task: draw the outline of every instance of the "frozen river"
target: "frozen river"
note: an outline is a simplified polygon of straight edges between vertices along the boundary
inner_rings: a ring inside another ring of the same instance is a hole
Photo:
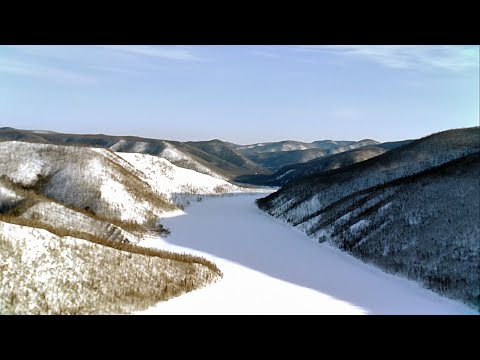
[[[262,195],[257,194],[226,197],[210,198],[186,208],[184,214],[163,219],[163,223],[171,230],[171,235],[165,239],[149,238],[141,245],[200,255],[216,263],[224,274],[224,278],[214,284],[159,304],[141,313],[148,314],[463,314],[476,313],[472,309],[427,290],[412,281],[386,273],[328,245],[320,244],[293,228],[265,214],[256,207],[254,200]]]

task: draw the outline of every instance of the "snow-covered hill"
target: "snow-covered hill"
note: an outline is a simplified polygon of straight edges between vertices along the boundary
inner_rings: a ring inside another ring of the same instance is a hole
[[[136,153],[115,153],[107,149],[9,141],[0,143],[0,177],[5,177],[0,196],[0,209],[16,206],[15,192],[8,188],[7,182],[45,198],[36,201],[50,200],[72,207],[77,210],[86,211],[107,220],[138,224],[153,224],[166,213],[178,209],[175,203],[185,205],[185,198],[197,195],[216,195],[229,193],[254,192],[259,190],[236,186],[224,180],[189,169],[179,167],[160,157]]]
[[[151,186],[139,178],[142,174],[127,162],[110,151],[105,149],[30,143],[13,141],[0,142],[0,176],[4,176],[15,184],[36,191],[46,197],[67,205],[80,209],[86,209],[105,218],[109,219],[142,224],[154,221],[164,212],[175,210],[175,206],[151,190]]]
[[[432,135],[368,160],[336,170],[294,180],[288,183],[278,191],[259,201],[259,206],[270,214],[287,222],[322,242],[326,241],[388,271],[402,273],[430,288],[480,307],[479,226],[480,210],[479,206],[480,190],[478,179],[480,172],[480,127],[447,131]]]
[[[373,186],[380,185],[404,177],[412,175],[446,163],[466,155],[480,151],[480,127],[471,128],[451,130],[429,136],[412,142],[405,146],[392,150],[368,160],[335,170],[320,173],[315,176],[304,177],[289,183],[277,192],[265,199],[264,203],[273,205],[277,210],[279,215],[286,210],[293,210],[303,202],[316,202],[325,207],[346,196],[355,192],[363,190]]]
[[[188,189],[193,193],[209,194],[241,190],[225,181],[174,166],[166,160],[134,153],[129,162],[107,149],[10,141],[0,143],[0,313],[21,314],[122,313],[145,307],[203,286],[219,278],[222,274],[215,265],[203,259],[181,254],[146,250],[135,245],[147,231],[166,232],[157,220],[180,210],[172,201],[175,195]]]
[[[171,257],[169,254],[125,251],[93,243],[85,240],[66,236],[60,237],[46,230],[13,224],[0,221],[0,314],[94,314],[125,313],[146,308],[152,305],[206,285],[219,279],[220,274],[204,264],[190,260],[185,256]]]
[[[224,180],[189,169],[179,167],[173,164],[169,161],[160,157],[136,153],[115,153],[120,157],[132,164],[137,169],[143,173],[142,179],[151,185],[154,190],[165,197],[170,199],[176,194],[184,193],[189,194],[219,194],[229,192],[240,192],[241,188],[230,183]]]
[[[17,140],[39,143],[46,143],[60,145],[76,146],[99,147],[111,150],[115,152],[139,153],[163,157],[178,166],[188,168],[203,173],[228,180],[240,175],[251,173],[261,173],[268,172],[235,150],[235,145],[218,140],[191,142],[183,142],[131,136],[115,136],[100,134],[69,134],[52,132],[24,130],[9,128],[0,128],[0,140],[8,141]]]
[[[214,170],[191,155],[179,149],[175,146],[171,144],[167,143],[165,147],[158,155],[158,157],[164,158],[177,166],[192,170],[218,178],[222,179],[226,179],[227,177]]]
[[[250,159],[260,165],[272,171],[276,171],[287,165],[309,162],[314,159],[355,149],[367,146],[374,146],[380,143],[370,139],[366,139],[358,142],[346,141],[337,142],[333,141],[319,141],[311,143],[302,143],[294,141],[284,141],[276,143],[258,144],[243,146],[237,146],[237,151],[241,152]]]
[[[336,154],[318,157],[306,162],[297,163],[283,167],[271,175],[249,175],[236,178],[237,182],[268,186],[282,186],[294,179],[321,173],[325,171],[337,169],[359,162],[364,161],[387,151],[378,147],[370,147],[368,146],[357,149],[347,151]]]
[[[311,149],[315,148],[324,150],[328,150],[341,147],[350,145],[355,143],[355,141],[341,141],[325,140],[315,141],[310,143],[288,140],[284,141],[274,142],[261,143],[245,145],[235,145],[236,149],[241,151],[242,153],[250,155],[255,153],[280,152],[303,150]]]
[[[120,226],[115,225],[107,221],[103,221],[87,213],[83,213],[66,207],[58,203],[46,201],[42,201],[35,204],[22,212],[19,216],[19,220],[33,220],[38,227],[53,229],[57,231],[70,232],[80,232],[92,236],[101,238],[107,241],[118,242],[135,243],[139,242],[139,238],[125,230]]]

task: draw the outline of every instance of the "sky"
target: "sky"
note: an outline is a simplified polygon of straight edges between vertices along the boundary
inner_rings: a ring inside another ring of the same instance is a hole
[[[359,140],[367,138],[385,142],[425,136],[442,130],[479,125],[479,46],[434,45],[373,45],[223,46],[100,45],[50,46],[31,46],[0,46],[0,127],[92,134],[130,135],[182,141],[219,139],[240,144],[285,140],[311,141],[328,139],[339,140]]]

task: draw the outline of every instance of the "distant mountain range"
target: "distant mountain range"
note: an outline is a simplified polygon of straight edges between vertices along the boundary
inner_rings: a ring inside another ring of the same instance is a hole
[[[285,141],[247,145],[240,145],[222,141],[217,139],[209,141],[183,142],[128,136],[114,136],[99,134],[86,135],[72,134],[65,134],[48,131],[21,130],[8,127],[0,128],[0,140],[14,140],[30,142],[63,145],[74,145],[106,148],[116,152],[131,152],[163,157],[173,164],[227,180],[240,181],[245,183],[246,175],[269,175],[287,165],[302,163],[315,159],[367,146],[375,146],[389,150],[407,143],[412,140],[398,142],[382,143],[368,139],[360,141],[342,141],[324,140],[307,143],[295,141]],[[257,179],[252,182],[258,184]]]
[[[282,186],[294,179],[309,175],[350,165],[354,163],[366,160],[370,158],[384,153],[387,151],[379,147],[374,147],[367,146],[339,153],[328,156],[322,156],[306,162],[302,162],[289,165],[283,167],[272,174],[268,175],[249,175],[237,177],[236,181],[259,185],[272,186]],[[291,151],[292,154],[297,151]]]
[[[332,155],[359,148],[375,146],[382,147],[383,144],[371,139],[366,139],[357,142],[351,141],[341,141],[325,140],[308,143],[293,141],[285,141],[247,145],[233,145],[235,149],[259,165],[271,171],[277,171],[286,166],[293,164],[305,163],[315,159]],[[402,145],[410,141],[406,141],[385,143],[385,148],[389,150]],[[244,181],[244,177],[239,179]]]

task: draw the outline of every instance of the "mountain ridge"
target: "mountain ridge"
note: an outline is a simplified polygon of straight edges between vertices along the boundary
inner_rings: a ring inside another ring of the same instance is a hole
[[[427,287],[480,308],[480,291],[479,242],[480,226],[478,221],[480,217],[478,175],[480,171],[480,126],[446,131],[430,135],[364,161],[340,168],[305,176],[288,182],[276,192],[257,201],[258,206],[269,214],[286,222],[322,242],[327,241],[331,244],[367,262],[371,262],[387,271],[398,273],[421,282]],[[440,255],[446,260],[442,263],[437,263]]]
[[[188,141],[184,142],[132,136],[97,134],[71,134],[40,130],[24,130],[5,127],[0,129],[0,140],[10,140],[67,145],[108,148],[116,152],[136,152],[165,158],[177,166],[185,167],[199,172],[232,181],[238,176],[251,175],[268,175],[284,166],[295,163],[308,161],[315,158],[349,150],[357,147],[380,144],[374,140],[349,141],[319,140],[310,143],[288,140],[248,145],[240,145],[216,139],[205,141]],[[389,150],[396,146],[394,142],[388,144]],[[270,151],[265,151],[265,146],[270,147]]]

